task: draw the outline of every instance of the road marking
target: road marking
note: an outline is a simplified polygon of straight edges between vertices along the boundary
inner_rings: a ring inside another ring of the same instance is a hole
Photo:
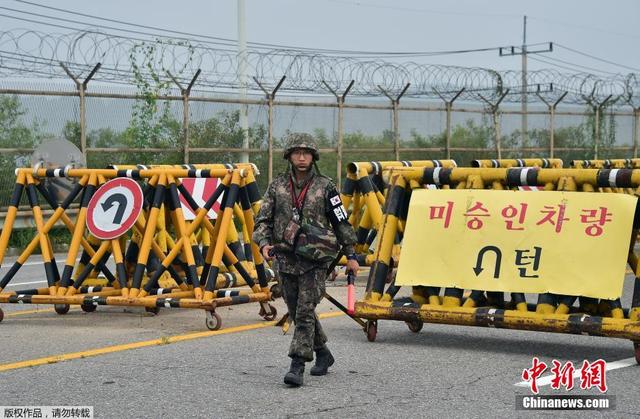
[[[37,309],[33,310],[28,310],[12,312],[5,313],[5,317],[10,317],[24,315],[32,314],[37,313],[52,312],[55,310],[53,309]]]
[[[609,371],[613,370],[627,367],[632,366],[637,364],[636,359],[634,357],[612,362],[607,362],[605,370]],[[551,374],[540,378],[536,380],[538,387],[550,385],[555,375]],[[516,383],[515,386],[524,387],[529,387],[531,383],[528,381],[521,381],[523,382]],[[581,369],[575,371],[573,375],[574,380],[581,377]]]
[[[118,352],[148,347],[175,343],[208,337],[260,329],[274,326],[278,322],[274,321],[249,324],[215,331],[197,332],[187,334],[164,337],[156,339],[106,347],[83,351],[63,354],[40,358],[5,364],[0,364],[0,372],[56,363],[71,360],[103,355]],[[319,314],[318,318],[330,318],[344,315],[344,312],[329,312]]]
[[[20,266],[34,266],[38,265],[43,266],[44,262],[42,261],[32,261],[30,262],[26,262]],[[56,259],[56,264],[59,265],[63,265],[66,263],[65,260],[60,260]],[[17,261],[6,261],[7,264],[11,263],[12,264],[16,262]],[[81,259],[77,257],[76,262],[80,260]]]
[[[40,261],[41,262],[37,262],[33,261],[34,262],[26,262],[20,266],[34,266],[38,265],[43,266],[44,262]],[[65,262],[63,261],[57,261],[57,264],[62,264]]]
[[[45,280],[42,280],[38,281],[24,282],[12,284],[8,284],[7,287],[18,286],[26,285],[43,283],[47,283],[47,281]]]

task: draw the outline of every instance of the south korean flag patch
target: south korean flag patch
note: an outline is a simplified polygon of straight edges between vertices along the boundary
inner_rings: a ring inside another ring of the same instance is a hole
[[[347,213],[343,205],[338,193],[334,188],[329,194],[329,202],[328,215],[332,224],[336,224],[347,221]]]

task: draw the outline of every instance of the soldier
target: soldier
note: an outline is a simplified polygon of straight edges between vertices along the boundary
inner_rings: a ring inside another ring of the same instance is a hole
[[[253,238],[260,248],[265,260],[277,259],[274,264],[290,317],[296,323],[289,353],[292,360],[290,369],[283,379],[287,385],[302,386],[305,363],[313,360],[313,352],[316,352],[316,362],[309,372],[313,375],[325,375],[335,359],[326,345],[327,340],[314,309],[324,295],[328,266],[337,255],[340,245],[347,258],[347,269],[356,274],[359,268],[354,249],[356,238],[354,230],[348,222],[347,215],[335,186],[331,179],[319,173],[316,162],[319,158],[318,148],[312,136],[304,133],[289,134],[284,157],[291,164],[286,172],[276,177],[268,187],[255,223]]]

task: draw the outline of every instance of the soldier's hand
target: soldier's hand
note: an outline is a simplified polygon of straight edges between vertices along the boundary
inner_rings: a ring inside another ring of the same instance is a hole
[[[359,269],[359,265],[357,261],[358,260],[353,259],[351,260],[347,260],[346,265],[346,272],[352,271],[353,275],[357,276]]]
[[[264,247],[263,245],[262,252],[263,258],[268,261],[272,260],[274,258],[274,254],[273,252],[274,246],[272,245],[265,245]]]

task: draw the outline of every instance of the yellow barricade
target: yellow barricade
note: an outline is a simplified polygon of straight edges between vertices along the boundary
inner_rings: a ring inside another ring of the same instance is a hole
[[[603,169],[635,169],[640,168],[640,159],[602,159],[598,160],[572,160],[570,164],[572,168],[582,169],[586,168]],[[632,188],[619,188],[611,187],[611,185],[605,185],[597,189],[602,192],[609,192],[634,194],[635,190]]]
[[[343,202],[349,213],[349,221],[354,227],[357,237],[356,251],[358,255],[358,261],[363,266],[370,266],[374,258],[369,251],[379,233],[380,223],[382,219],[382,208],[385,202],[386,190],[389,180],[389,170],[394,167],[412,167],[453,168],[458,166],[454,160],[424,160],[420,161],[408,161],[396,162],[392,161],[352,162],[347,167],[347,176],[344,182],[341,195]],[[562,168],[563,163],[561,159],[532,158],[532,159],[475,160],[471,162],[472,167],[545,167]],[[402,209],[398,223],[399,232],[404,231],[408,201],[402,204]],[[400,252],[400,242],[396,240],[392,248],[392,260],[397,264]],[[341,264],[347,260],[343,259]]]
[[[158,166],[125,166],[102,169],[75,169],[70,167],[49,169],[18,169],[16,184],[0,239],[0,264],[3,260],[21,197],[26,193],[38,232],[9,270],[0,280],[0,303],[53,304],[60,315],[66,313],[71,305],[80,305],[84,311],[94,311],[98,305],[139,306],[153,312],[161,308],[198,308],[207,311],[206,325],[211,329],[220,329],[221,321],[215,307],[253,302],[260,303],[260,315],[269,320],[276,317],[276,309],[268,303],[272,296],[267,282],[274,277],[251,238],[260,197],[255,180],[253,164],[234,165]],[[20,269],[39,247],[48,287],[10,292],[5,289]],[[58,270],[48,233],[57,222],[63,222],[72,236],[62,274]],[[188,178],[217,178],[219,182],[213,194],[202,205],[197,203],[183,183]],[[40,180],[49,177],[64,177],[77,179],[75,186],[61,205],[53,200]],[[55,210],[50,219],[44,219],[39,201],[39,195]],[[102,235],[101,226],[108,211],[111,225],[117,228]],[[74,220],[66,211],[77,198],[80,202],[80,208]],[[185,202],[194,215],[192,220],[186,221],[180,200]],[[210,220],[207,215],[220,198],[222,203],[217,210],[215,220]],[[243,245],[234,224],[234,220],[242,226]],[[107,261],[112,258],[115,264],[115,275],[107,266]],[[227,289],[244,285],[249,287],[242,289]],[[130,220],[128,226],[121,218]]]
[[[525,159],[495,159],[473,160],[471,163],[471,167],[482,168],[501,168],[524,167],[556,168],[563,168],[563,162],[561,159],[553,158],[527,158]]]
[[[640,362],[640,259],[634,248],[639,227],[633,224],[637,198],[620,194],[585,195],[605,187],[638,189],[640,185],[640,170],[622,169],[460,168],[424,168],[390,167],[390,180],[364,300],[355,303],[355,316],[368,320],[366,329],[368,340],[375,341],[378,319],[404,320],[412,331],[419,332],[424,322],[596,335],[634,340],[636,359]],[[520,219],[524,207],[540,216],[536,223],[547,218],[538,235],[521,235],[521,241],[508,239],[504,230],[508,220],[515,229],[533,227]],[[636,276],[631,306],[623,309],[620,297],[625,260]],[[388,284],[393,266],[391,258],[394,241],[408,239],[411,247],[404,250],[397,277]],[[537,287],[522,286],[522,271],[527,277],[544,273],[553,280]],[[492,214],[496,223],[484,236],[462,235],[463,229],[472,230],[488,220]],[[556,253],[571,246],[593,261],[565,260]],[[441,234],[448,213],[456,217],[456,233],[452,230],[446,241]],[[411,298],[395,299],[401,285],[413,285]],[[406,232],[400,229],[403,210],[407,202],[411,202]],[[557,238],[558,220],[567,218],[563,241]],[[561,196],[539,192],[508,192],[519,189],[563,192]],[[524,293],[537,293],[537,304],[528,304]],[[495,279],[507,274],[508,267],[512,278],[497,285]],[[441,190],[423,190],[426,184],[436,184]],[[607,230],[610,238],[593,240]],[[430,206],[425,207],[424,196],[429,196]],[[504,292],[510,292],[510,301],[505,301]],[[423,226],[428,219],[436,223]],[[582,281],[581,273],[591,279]],[[591,265],[602,261],[600,268]],[[420,276],[429,271],[428,279]],[[513,244],[523,242],[522,248]],[[569,282],[562,278],[571,275]]]
[[[572,168],[576,168],[617,169],[624,168],[629,169],[633,169],[640,168],[640,159],[636,158],[630,159],[611,159],[589,160],[572,160],[570,164]]]
[[[435,168],[443,167],[452,168],[458,166],[454,160],[422,160],[420,161],[388,161],[354,162],[349,163],[347,167],[347,174],[341,190],[341,198],[345,207],[350,212],[349,221],[356,232],[357,240],[356,249],[359,263],[363,266],[369,266],[373,260],[369,253],[369,249],[376,237],[382,221],[382,207],[384,206],[386,193],[384,175],[388,168],[396,166],[422,168],[426,167]],[[347,259],[343,258],[341,264],[345,263]],[[400,251],[398,246],[395,251]]]

